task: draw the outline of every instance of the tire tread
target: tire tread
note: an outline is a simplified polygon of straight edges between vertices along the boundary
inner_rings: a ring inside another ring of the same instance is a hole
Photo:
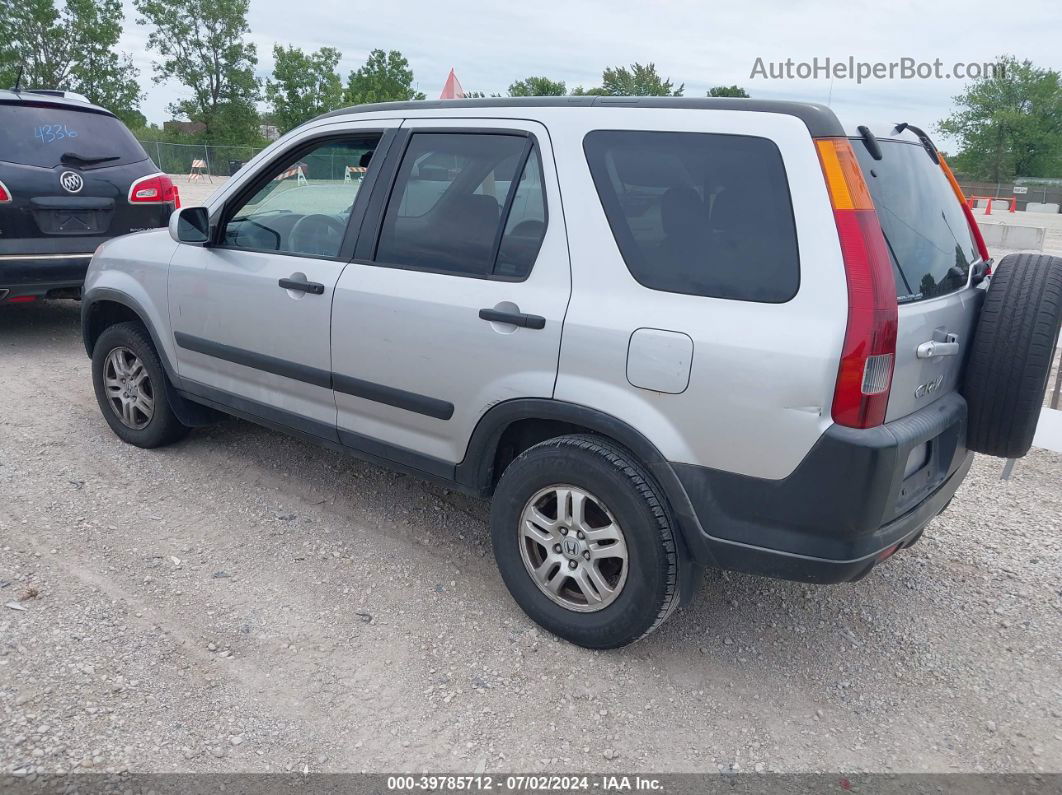
[[[968,448],[977,452],[1009,458],[1022,457],[1031,447],[1062,316],[1062,258],[1026,253],[1006,256],[999,262],[984,302],[976,331],[963,389],[968,405]]]

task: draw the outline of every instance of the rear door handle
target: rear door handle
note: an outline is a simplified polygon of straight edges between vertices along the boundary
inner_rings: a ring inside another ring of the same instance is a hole
[[[546,321],[544,317],[525,313],[504,311],[491,308],[484,308],[479,311],[479,318],[492,322],[511,324],[524,328],[540,330],[544,328]]]
[[[943,339],[936,339],[924,342],[919,345],[916,350],[916,356],[920,359],[927,359],[937,357],[958,355],[960,350],[957,334],[948,333],[943,335]]]
[[[316,295],[322,295],[325,290],[324,285],[320,283],[294,280],[289,278],[279,278],[278,283],[279,287],[288,290],[300,291]]]

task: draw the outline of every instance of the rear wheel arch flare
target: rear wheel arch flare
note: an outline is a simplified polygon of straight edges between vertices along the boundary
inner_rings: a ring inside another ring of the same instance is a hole
[[[505,440],[519,440],[521,448],[517,453],[544,440],[573,433],[590,433],[600,435],[626,448],[655,474],[660,464],[667,464],[666,460],[653,443],[637,430],[624,421],[603,412],[582,405],[546,398],[529,398],[505,401],[492,407],[480,418],[470,438],[464,459],[457,466],[457,480],[489,495],[501,473],[494,471],[496,458]]]

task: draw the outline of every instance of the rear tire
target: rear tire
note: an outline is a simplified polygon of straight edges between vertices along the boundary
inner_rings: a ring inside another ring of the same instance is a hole
[[[125,442],[143,448],[153,448],[171,444],[186,435],[189,429],[178,420],[170,405],[168,392],[172,389],[150,337],[139,322],[124,322],[109,327],[100,335],[93,348],[92,365],[93,386],[101,412],[115,434]]]
[[[531,618],[551,632],[578,645],[595,649],[622,647],[650,633],[668,618],[679,602],[678,574],[679,554],[667,503],[645,470],[628,451],[600,437],[572,435],[548,440],[525,451],[506,468],[497,487],[491,509],[492,542],[500,572],[514,599]]]
[[[1026,455],[1032,444],[1062,323],[1062,258],[1032,254],[1013,254],[1003,258],[994,270],[977,326],[963,390],[969,409],[967,447],[973,451],[1006,458],[1016,458]]]

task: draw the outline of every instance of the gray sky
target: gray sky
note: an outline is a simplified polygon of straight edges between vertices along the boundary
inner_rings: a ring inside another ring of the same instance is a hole
[[[418,87],[432,99],[438,96],[451,65],[466,90],[504,93],[511,81],[531,75],[545,75],[574,85],[597,86],[604,66],[653,61],[662,75],[686,84],[685,96],[703,96],[710,86],[737,83],[755,97],[829,102],[845,122],[874,124],[905,120],[928,128],[949,111],[952,98],[966,82],[960,79],[835,81],[824,79],[769,80],[749,77],[758,56],[767,61],[826,59],[891,62],[906,57],[929,62],[939,58],[948,72],[955,62],[987,62],[1003,52],[1030,59],[1039,66],[1062,69],[1062,9],[1056,0],[1030,0],[1013,4],[973,0],[848,0],[844,2],[768,0],[720,3],[672,0],[541,0],[537,3],[491,2],[484,0],[393,0],[389,2],[293,2],[289,0],[251,0],[249,23],[259,57],[258,74],[264,78],[272,71],[271,47],[277,42],[309,49],[332,45],[342,51],[341,76],[358,67],[372,48],[398,49],[409,59]],[[131,0],[126,0],[126,29],[119,47],[134,56],[147,97],[143,109],[150,122],[164,121],[166,105],[183,95],[177,84],[155,85],[151,79],[152,54],[146,50],[147,31],[137,26]]]

